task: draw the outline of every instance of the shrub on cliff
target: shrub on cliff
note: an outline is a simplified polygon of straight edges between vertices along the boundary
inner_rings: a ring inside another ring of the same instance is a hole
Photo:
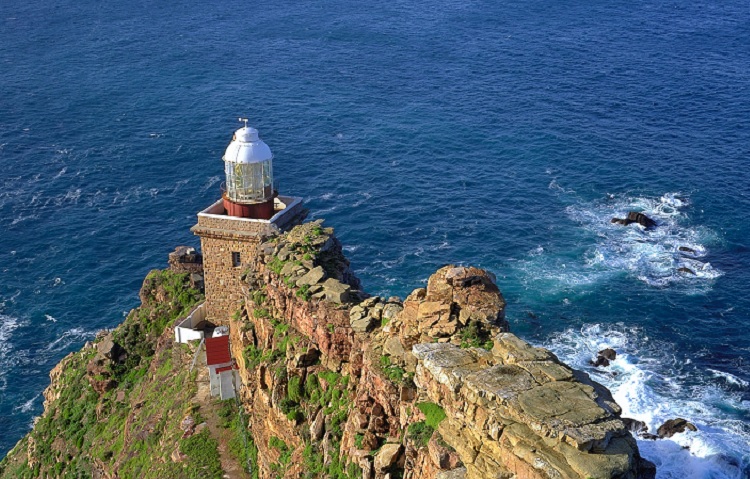
[[[430,402],[423,402],[417,404],[417,408],[425,415],[425,423],[432,428],[436,429],[441,422],[446,418],[446,414],[444,410],[440,405]]]
[[[203,299],[202,293],[191,286],[188,273],[175,273],[169,270],[153,270],[146,277],[140,292],[141,307],[131,311],[127,318],[113,333],[114,339],[128,353],[125,361],[112,367],[113,376],[119,382],[125,379],[134,382],[145,372],[145,365],[140,364],[153,356],[157,339],[175,320],[188,314],[191,309]]]

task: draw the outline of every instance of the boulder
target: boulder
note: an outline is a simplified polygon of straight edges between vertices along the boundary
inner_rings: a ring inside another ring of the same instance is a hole
[[[628,430],[634,435],[640,436],[648,432],[648,427],[645,422],[638,420],[630,418],[625,418],[621,418],[621,419]]]
[[[318,360],[321,354],[319,350],[315,348],[310,348],[306,351],[296,355],[294,363],[296,368],[305,368],[314,365]]]
[[[202,262],[202,255],[195,250],[195,248],[187,246],[178,246],[174,252],[170,253],[168,259],[169,269],[176,273],[202,273],[203,269]]]
[[[686,432],[684,430],[697,431],[696,426],[682,418],[669,419],[657,429],[657,435],[661,438],[670,438],[676,434]]]
[[[695,276],[696,275],[695,271],[689,268],[685,267],[681,267],[677,269],[677,272]]]
[[[99,353],[108,359],[116,362],[123,351],[120,345],[113,340],[112,334],[107,334],[97,345],[97,349]]]
[[[687,253],[692,255],[696,255],[697,253],[695,250],[689,247],[684,246],[680,246],[678,249],[679,252],[682,252]]]
[[[430,439],[427,446],[428,448],[428,453],[434,464],[441,470],[452,470],[458,467],[462,463],[456,451],[448,446],[442,439],[439,433],[435,433]]]
[[[313,440],[319,440],[323,437],[325,430],[325,416],[323,413],[323,409],[319,409],[315,417],[310,426],[310,435]]]
[[[366,431],[363,437],[362,442],[362,450],[368,451],[372,451],[378,448],[379,442],[377,437],[371,431]]]
[[[376,456],[374,461],[374,465],[376,472],[385,472],[398,461],[400,455],[402,450],[402,444],[384,444]]]
[[[284,264],[280,271],[281,276],[286,277],[291,276],[296,268],[299,266],[290,261]]]
[[[467,469],[464,467],[460,467],[449,471],[442,471],[437,473],[436,479],[465,479],[467,476]]]
[[[648,460],[643,458],[639,458],[638,465],[638,479],[656,479],[656,465],[652,462]]]
[[[384,343],[383,350],[387,355],[402,359],[404,355],[405,351],[403,346],[398,337],[391,337]]]
[[[356,332],[361,333],[365,333],[370,331],[373,329],[377,322],[376,320],[368,315],[364,316],[352,314],[350,317],[350,325],[352,329]]]
[[[351,286],[344,284],[337,280],[332,278],[329,278],[322,284],[326,299],[335,303],[345,303],[349,301],[350,296]]]
[[[300,287],[305,285],[310,286],[318,283],[325,278],[325,271],[321,266],[317,266],[309,271],[296,282],[296,286]]]

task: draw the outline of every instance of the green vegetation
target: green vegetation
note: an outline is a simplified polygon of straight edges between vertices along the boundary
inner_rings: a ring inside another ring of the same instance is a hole
[[[391,363],[390,357],[386,355],[382,355],[380,358],[380,366],[382,370],[388,379],[393,382],[400,384],[404,382],[404,376],[406,375],[406,371],[402,368],[397,365]]]
[[[268,442],[268,446],[279,451],[280,455],[279,458],[279,462],[270,466],[272,472],[282,475],[290,463],[292,451],[284,441],[275,436],[271,436]]]
[[[426,446],[434,432],[434,428],[426,424],[425,420],[409,424],[407,431],[407,437],[414,442],[417,447]]]
[[[142,290],[142,296],[145,302],[142,306],[132,311],[125,320],[113,333],[114,340],[127,351],[127,358],[123,364],[119,364],[111,368],[113,378],[118,382],[136,383],[145,373],[149,362],[154,353],[157,339],[167,326],[171,325],[176,319],[187,315],[194,306],[204,298],[199,290],[190,287],[188,273],[178,274],[168,270],[153,270],[146,277]],[[163,295],[166,301],[158,301],[156,297]]]
[[[273,258],[267,265],[275,274],[280,275],[282,269],[285,263],[285,262],[279,259],[278,257],[274,256]]]
[[[437,404],[430,402],[421,402],[416,405],[419,410],[425,415],[425,420],[410,424],[407,430],[407,437],[413,441],[417,447],[426,446],[434,432],[442,421],[446,418],[446,414],[443,408]]]
[[[245,468],[250,467],[252,479],[258,479],[259,475],[258,466],[258,449],[245,425],[245,421],[242,415],[235,399],[223,400],[218,414],[221,419],[220,426],[231,431],[229,446],[230,453],[238,459],[238,460]]]
[[[427,425],[437,430],[438,425],[446,418],[446,414],[443,408],[437,404],[430,402],[423,402],[416,405],[419,410],[425,415],[425,421]]]
[[[181,452],[187,455],[190,461],[190,466],[184,470],[185,476],[191,479],[214,478],[218,478],[223,476],[218,450],[218,443],[210,434],[207,428],[202,431],[188,438],[180,440],[180,448]]]
[[[307,301],[311,298],[311,294],[309,291],[309,285],[303,285],[295,292],[295,296],[304,300]]]
[[[300,402],[302,398],[304,393],[304,389],[299,376],[294,376],[289,379],[287,387],[288,394],[288,398],[296,402]]]
[[[253,309],[253,316],[256,318],[270,318],[270,314],[268,310],[264,308]]]
[[[465,328],[460,331],[461,342],[460,347],[463,348],[478,347],[490,351],[494,344],[489,331],[483,324],[477,321],[471,321]]]
[[[358,432],[355,436],[355,447],[358,449],[362,449],[363,445],[364,435]]]
[[[257,290],[252,292],[252,301],[258,306],[264,305],[267,299],[266,295],[261,291]]]
[[[87,366],[96,354],[96,349],[87,349],[74,353],[64,360],[60,375],[53,384],[59,395],[40,419],[26,441],[33,440],[33,468],[26,461],[25,447],[12,457],[6,457],[0,464],[0,476],[19,478],[55,477],[66,478],[87,478],[92,476],[92,461],[96,460],[106,464],[117,462],[119,476],[148,478],[167,477],[183,478],[204,477],[196,471],[207,466],[199,455],[190,456],[176,469],[169,456],[182,435],[178,421],[166,419],[182,416],[190,399],[195,393],[195,382],[183,364],[190,360],[190,350],[183,345],[175,347],[171,341],[158,342],[159,338],[176,319],[185,315],[203,298],[200,292],[190,286],[188,275],[166,271],[151,271],[146,278],[141,293],[143,305],[130,313],[123,323],[113,331],[113,338],[128,354],[124,363],[112,366],[108,372],[114,388],[100,395],[92,388],[89,380],[106,381],[105,373],[89,378],[86,372]],[[183,445],[191,452],[192,441]]]

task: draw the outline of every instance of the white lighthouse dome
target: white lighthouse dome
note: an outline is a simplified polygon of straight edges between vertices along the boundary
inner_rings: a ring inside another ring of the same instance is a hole
[[[273,155],[268,145],[259,138],[257,129],[247,126],[237,129],[233,138],[226,150],[223,161],[236,164],[248,164],[264,162],[272,159]]]

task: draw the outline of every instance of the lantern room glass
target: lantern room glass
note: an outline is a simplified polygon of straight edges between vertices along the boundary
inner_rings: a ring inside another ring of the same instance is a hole
[[[273,197],[273,183],[272,160],[270,159],[265,161],[252,163],[239,163],[225,162],[227,193],[229,200],[239,203],[253,203],[265,201]]]

